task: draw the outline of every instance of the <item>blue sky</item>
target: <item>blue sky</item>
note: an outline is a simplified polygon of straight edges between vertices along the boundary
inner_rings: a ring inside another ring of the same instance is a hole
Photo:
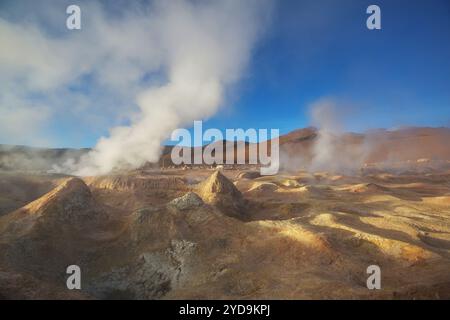
[[[448,0],[410,1],[402,0],[376,1],[354,0],[274,0],[273,12],[265,33],[252,50],[250,61],[241,78],[228,92],[226,101],[218,113],[206,121],[204,128],[279,128],[282,134],[311,124],[310,105],[323,98],[332,99],[345,117],[345,130],[360,132],[372,128],[391,128],[401,126],[450,126],[450,4]],[[136,110],[127,105],[127,95],[121,96],[123,100],[113,98],[111,93],[101,87],[88,75],[83,75],[69,85],[54,91],[55,96],[78,92],[83,94],[67,101],[68,106],[52,113],[52,117],[39,128],[51,139],[34,140],[34,131],[20,139],[13,139],[14,134],[0,132],[0,143],[14,143],[68,147],[92,147],[102,135],[107,135],[111,126],[128,123],[127,116]],[[0,17],[25,24],[40,10],[51,11],[33,1],[5,1],[0,4]],[[53,27],[64,23],[65,16],[59,13],[73,0],[53,5],[57,19],[38,18],[38,25],[57,34],[62,31]],[[366,25],[366,7],[376,3],[381,9],[382,30],[367,30]],[[26,98],[45,105],[40,109],[35,109],[35,119],[46,112],[45,104],[49,102],[46,89],[38,92],[26,92]],[[105,8],[120,15],[120,2],[103,1]],[[159,69],[154,78],[151,74],[144,77],[145,81],[158,81]],[[98,104],[99,110],[88,114],[82,106],[89,108]],[[9,90],[4,85],[1,94]],[[84,33],[89,32],[88,23]],[[61,104],[55,97],[54,103]]]
[[[282,133],[310,125],[309,105],[318,99],[325,97],[336,99],[340,107],[349,108],[346,129],[354,131],[363,131],[370,128],[388,128],[411,125],[420,126],[450,126],[450,1],[401,1],[397,0],[381,1],[279,1],[269,33],[257,49],[247,76],[241,83],[240,95],[230,111],[226,111],[207,122],[212,127],[278,127]],[[381,7],[382,29],[370,31],[366,27],[366,6],[376,3]]]

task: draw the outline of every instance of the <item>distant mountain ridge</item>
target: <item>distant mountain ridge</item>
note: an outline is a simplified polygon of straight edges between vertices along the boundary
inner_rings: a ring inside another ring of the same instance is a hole
[[[429,160],[450,161],[450,128],[446,127],[433,128],[429,127],[406,127],[393,130],[379,129],[369,131],[365,133],[352,133],[332,134],[331,139],[331,147],[336,148],[339,154],[351,156],[355,149],[360,153],[364,151],[364,162],[369,163],[404,161]],[[83,155],[89,152],[89,148],[80,149],[62,148],[40,148],[24,146],[0,145],[0,171],[49,171],[56,165],[60,166],[69,159],[77,160]],[[317,152],[317,144],[320,140],[320,131],[312,127],[295,130],[279,137],[281,162],[288,162],[294,166],[298,163],[310,163]],[[163,167],[174,166],[171,160],[171,152],[174,146],[163,146],[158,166]],[[236,154],[237,142],[225,142],[221,156],[225,159],[229,156],[226,149],[227,145],[234,144],[233,149]],[[245,142],[246,159],[248,159],[248,153],[251,143]],[[189,151],[188,147],[183,148]]]

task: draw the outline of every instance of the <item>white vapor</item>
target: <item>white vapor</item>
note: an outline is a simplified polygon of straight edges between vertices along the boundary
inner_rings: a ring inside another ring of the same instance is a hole
[[[256,42],[261,35],[270,12],[271,4],[268,0],[225,0],[217,1],[161,0],[142,5],[130,5],[118,14],[108,15],[99,3],[81,2],[82,18],[82,30],[53,32],[43,28],[41,22],[46,21],[53,26],[66,25],[53,10],[44,14],[45,19],[30,19],[26,22],[0,17],[0,40],[5,50],[0,51],[0,80],[9,87],[8,93],[0,91],[0,110],[8,111],[9,118],[25,123],[24,114],[40,114],[38,119],[43,127],[52,121],[70,118],[71,123],[96,132],[110,125],[109,135],[100,138],[95,147],[77,163],[71,161],[59,170],[80,175],[105,174],[113,170],[136,168],[148,161],[154,162],[159,159],[162,142],[169,137],[172,130],[212,116],[224,104],[227,90],[242,77]],[[89,90],[67,90],[68,87],[82,87],[87,77]],[[0,134],[12,136],[19,133],[12,127]],[[37,92],[40,99],[31,99]],[[31,135],[38,136],[30,127]],[[55,8],[49,1],[47,7]]]
[[[313,147],[311,163],[308,170],[315,171],[322,170],[334,172],[347,173],[353,173],[361,169],[372,147],[368,140],[364,139],[362,135],[352,134],[345,132],[345,121],[347,117],[351,117],[351,107],[336,103],[333,99],[327,98],[321,98],[310,106],[311,116],[313,125],[318,128],[318,135]]]
[[[339,119],[339,114],[335,104],[332,100],[323,98],[311,105],[311,116],[313,125],[319,129],[318,134],[318,138],[314,145],[313,154],[313,160],[311,165],[313,170],[334,169],[333,166],[340,157],[338,147],[336,144],[336,136],[341,135],[342,133],[341,121]]]
[[[161,144],[175,128],[189,124],[198,119],[204,119],[216,113],[224,98],[225,88],[238,80],[247,62],[260,30],[260,25],[258,9],[264,2],[244,1],[218,1],[197,3],[181,1],[169,2],[157,6],[157,11],[152,18],[157,20],[154,31],[158,36],[158,41],[155,45],[165,57],[161,66],[167,71],[167,83],[149,88],[138,95],[137,102],[140,112],[130,125],[113,128],[109,137],[100,140],[93,151],[81,159],[80,168],[76,174],[84,175],[105,174],[116,168],[136,168],[148,161],[155,162],[159,159]]]

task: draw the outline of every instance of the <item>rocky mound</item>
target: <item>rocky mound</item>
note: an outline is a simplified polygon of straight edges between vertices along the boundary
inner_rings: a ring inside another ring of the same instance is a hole
[[[30,214],[41,216],[45,216],[46,219],[53,219],[58,222],[79,223],[81,219],[91,221],[98,217],[98,214],[97,206],[89,188],[80,178],[69,178],[60,185],[40,198],[30,203],[21,210],[27,211]]]
[[[292,188],[300,187],[301,185],[297,180],[293,179],[282,179],[279,183],[280,185],[285,187]]]
[[[84,260],[102,241],[96,242],[96,236],[102,235],[103,228],[108,224],[109,215],[103,206],[96,201],[85,183],[80,178],[69,178],[54,189],[40,198],[17,210],[0,218],[0,264],[13,266],[13,270],[21,273],[34,274],[38,271],[39,279],[52,282],[64,283],[64,271],[67,266]]]
[[[188,192],[188,193],[181,197],[174,199],[168,204],[180,210],[186,210],[198,208],[204,204],[203,201],[196,193],[192,192]]]
[[[227,215],[240,218],[243,218],[245,213],[245,201],[240,191],[236,188],[234,184],[219,171],[215,171],[212,175],[200,184],[196,190],[204,202],[218,207],[221,211]]]
[[[270,182],[255,182],[257,183],[253,183],[252,187],[247,191],[250,192],[256,191],[260,192],[265,192],[272,193],[278,190],[278,186],[274,183]]]
[[[356,185],[351,188],[351,192],[359,193],[370,192],[385,192],[389,191],[389,189],[380,185],[373,183],[363,183],[365,184],[360,184]]]
[[[13,234],[18,235],[35,231],[38,232],[49,229],[56,228],[59,230],[64,229],[84,229],[100,222],[104,215],[100,207],[95,201],[88,186],[79,178],[69,178],[52,190],[38,199],[21,208],[10,214],[4,216],[0,221],[0,229],[6,231],[10,230]]]
[[[261,176],[260,172],[256,171],[244,171],[246,172],[241,172],[237,175],[237,179],[248,179],[250,180],[258,178]]]

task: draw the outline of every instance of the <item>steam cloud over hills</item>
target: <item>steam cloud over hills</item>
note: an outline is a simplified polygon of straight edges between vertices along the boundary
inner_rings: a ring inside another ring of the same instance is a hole
[[[10,90],[2,90],[0,98],[1,107],[5,114],[0,123],[0,133],[9,136],[17,136],[16,142],[36,140],[37,144],[45,140],[45,134],[41,138],[38,133],[53,116],[67,113],[76,117],[78,113],[90,114],[82,121],[92,121],[93,126],[103,123],[105,114],[116,116],[120,121],[102,138],[88,155],[82,157],[80,162],[68,161],[59,170],[83,175],[104,174],[116,168],[135,168],[147,162],[158,161],[161,149],[161,143],[170,136],[171,131],[195,120],[208,118],[218,111],[224,101],[227,89],[238,81],[244,71],[252,50],[263,29],[272,5],[267,1],[225,1],[201,2],[178,0],[174,1],[156,1],[145,7],[130,7],[115,15],[105,13],[98,4],[83,3],[83,23],[81,32],[65,34],[42,28],[39,22],[44,17],[51,23],[57,24],[58,20],[56,12],[43,13],[37,10],[36,19],[24,25],[13,18],[7,19],[0,18],[0,36],[2,43],[10,49],[0,52],[1,80]],[[90,80],[90,89],[98,99],[88,99],[83,93],[82,80]],[[37,99],[32,94],[43,91],[49,94]]]
[[[91,153],[82,158],[76,172],[81,175],[104,174],[118,167],[128,167],[135,168],[142,165],[147,161],[155,162],[159,159],[161,142],[169,136],[172,130],[180,126],[186,125],[197,119],[204,119],[214,114],[222,103],[227,86],[238,80],[247,61],[258,34],[260,22],[257,18],[256,5],[250,2],[235,1],[213,2],[200,6],[185,1],[158,7],[156,14],[157,23],[155,33],[158,38],[157,48],[166,56],[158,67],[166,69],[168,81],[160,86],[155,86],[139,93],[137,100],[140,109],[140,113],[130,126],[123,126],[112,129],[110,137],[101,139]]]

